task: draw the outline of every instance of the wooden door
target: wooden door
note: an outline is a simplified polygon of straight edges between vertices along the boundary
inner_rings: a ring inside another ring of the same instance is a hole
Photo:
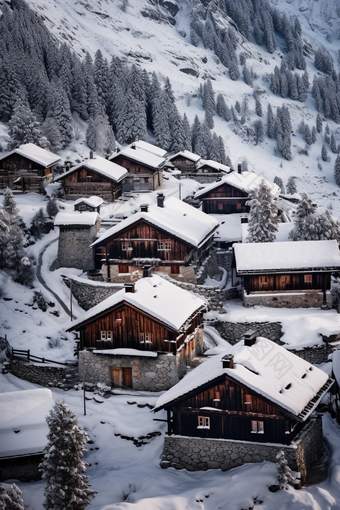
[[[132,368],[118,367],[111,367],[111,380],[114,387],[125,387],[132,388]]]

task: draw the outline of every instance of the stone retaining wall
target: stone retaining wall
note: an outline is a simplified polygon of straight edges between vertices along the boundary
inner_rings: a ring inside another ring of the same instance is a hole
[[[340,344],[324,344],[322,345],[317,345],[313,347],[306,347],[302,349],[288,349],[289,351],[312,364],[318,364],[322,363],[327,362],[330,355],[336,350],[340,348]]]
[[[310,422],[291,445],[287,445],[268,443],[256,443],[222,439],[211,439],[177,436],[165,436],[161,468],[174,467],[178,469],[186,469],[190,471],[217,469],[227,470],[247,463],[269,461],[276,463],[276,456],[280,449],[284,451],[289,465],[293,470],[301,472],[302,483],[304,482],[311,465],[316,462],[323,452],[323,444],[321,418],[317,417]]]
[[[101,282],[94,282],[90,280],[84,280],[79,278],[73,277],[72,278],[68,277],[68,280],[65,279],[66,286],[70,286],[69,281],[70,279],[72,283],[72,294],[75,298],[80,306],[86,311],[104,300],[117,292],[123,288],[123,284],[113,284]]]
[[[290,293],[282,294],[284,293],[272,294],[253,294],[247,295],[244,291],[243,296],[243,304],[245,307],[256,306],[262,306],[278,308],[321,308],[323,305],[323,292],[299,293]],[[329,291],[326,292],[326,303],[328,308],[332,309],[332,297]]]
[[[212,326],[217,330],[221,337],[233,345],[242,339],[245,333],[250,330],[256,330],[259,336],[264,337],[281,344],[280,339],[283,335],[282,326],[281,322],[242,322],[220,321],[215,319],[210,321],[206,321],[206,325]]]
[[[168,276],[164,276],[165,280],[166,279],[175,285],[185,290],[192,292],[201,296],[207,300],[208,309],[220,311],[221,313],[225,313],[225,310],[223,308],[223,293],[221,289],[212,286],[200,285],[196,285],[188,283],[180,282],[174,280]]]
[[[3,363],[3,371],[12,373],[12,374],[21,379],[26,380],[38,385],[49,387],[55,387],[63,389],[67,389],[66,382],[66,369],[63,367],[59,367],[42,364],[36,364],[21,360],[11,360],[13,361]]]

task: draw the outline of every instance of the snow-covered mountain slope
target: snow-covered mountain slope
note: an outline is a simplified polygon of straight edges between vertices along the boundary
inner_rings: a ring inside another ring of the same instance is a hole
[[[47,27],[61,42],[67,42],[81,58],[87,51],[93,56],[99,48],[108,60],[115,54],[130,64],[134,63],[149,72],[156,72],[160,79],[169,76],[180,113],[186,113],[191,124],[196,114],[203,121],[204,113],[198,87],[208,78],[212,79],[215,96],[222,93],[229,107],[246,100],[248,104],[247,122],[241,128],[214,115],[214,131],[221,136],[234,166],[247,159],[248,168],[271,179],[279,175],[285,183],[290,175],[296,176],[298,192],[306,192],[320,205],[331,208],[336,216],[340,217],[340,207],[338,203],[338,188],[333,178],[335,155],[328,149],[329,161],[321,161],[321,147],[324,142],[323,133],[317,135],[316,143],[310,146],[307,155],[305,151],[305,142],[298,129],[302,120],[311,127],[315,125],[317,112],[310,86],[306,102],[299,102],[273,94],[270,90],[270,75],[285,55],[284,42],[276,35],[276,50],[271,54],[265,48],[247,40],[237,31],[237,54],[244,53],[247,59],[247,65],[255,75],[253,87],[248,86],[241,77],[235,81],[230,80],[228,72],[213,51],[204,47],[201,40],[196,47],[191,43],[190,26],[193,14],[208,7],[216,23],[221,27],[236,26],[219,7],[220,3],[214,0],[112,0],[74,1],[60,0],[30,0],[29,5],[42,16]],[[340,0],[270,0],[271,5],[291,18],[297,17],[301,25],[305,57],[311,85],[317,71],[314,65],[314,52],[322,45],[332,56],[338,72],[340,44],[339,35]],[[254,90],[261,98],[263,113],[262,121],[266,122],[267,104],[271,104],[274,110],[284,104],[288,105],[292,123],[292,161],[287,161],[275,150],[277,142],[265,136],[264,141],[256,145],[250,134],[253,122],[259,118],[255,111]],[[328,123],[338,145],[340,141],[340,127],[331,120],[325,119],[324,126]]]

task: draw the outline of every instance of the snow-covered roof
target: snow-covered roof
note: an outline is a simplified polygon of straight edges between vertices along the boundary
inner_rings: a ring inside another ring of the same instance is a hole
[[[42,452],[47,442],[48,427],[46,422],[46,418],[54,404],[51,390],[47,389],[28,390],[0,393],[0,433],[1,437],[0,456],[1,458],[20,456],[38,453]]]
[[[241,241],[242,236],[241,225],[241,218],[248,216],[246,213],[236,213],[232,214],[208,214],[215,218],[219,222],[219,226],[216,232],[214,237],[216,241],[233,242],[237,242]]]
[[[303,421],[308,417],[322,397],[325,392],[319,393],[329,380],[328,375],[323,371],[272,341],[259,336],[253,346],[245,346],[243,340],[229,349],[227,354],[232,354],[234,358],[233,368],[223,368],[222,359],[227,353],[225,352],[212,357],[190,372],[177,384],[157,399],[155,411],[159,409],[194,390],[198,389],[203,385],[213,381],[224,374],[262,396]],[[304,413],[305,408],[313,399],[313,408]]]
[[[164,163],[166,161],[164,157],[161,157],[148,151],[140,149],[134,149],[130,147],[126,147],[128,148],[123,149],[118,153],[113,156],[110,160],[114,163],[114,160],[120,156],[124,156],[135,161],[155,169],[159,169]]]
[[[237,272],[241,274],[250,272],[253,273],[267,271],[265,272],[285,271],[283,270],[296,271],[304,269],[313,270],[328,270],[340,268],[340,254],[337,242],[334,240],[326,240],[322,241],[301,241],[262,243],[242,243],[233,245],[235,255]]]
[[[95,225],[99,215],[97,212],[86,211],[82,212],[78,211],[71,211],[69,212],[58,212],[55,218],[54,223],[55,226],[65,226],[70,225],[75,226],[79,225],[80,226],[91,226]]]
[[[186,203],[174,197],[169,197],[164,202],[164,207],[159,207],[156,205],[150,205],[147,212],[139,212],[132,215],[106,231],[102,236],[91,245],[92,247],[101,244],[107,239],[125,229],[131,225],[142,219],[172,234],[196,247],[198,247],[207,237],[212,235],[218,224],[216,220],[208,215]]]
[[[74,205],[77,205],[81,203],[85,203],[89,205],[89,206],[96,207],[101,206],[104,201],[101,197],[97,196],[92,196],[90,197],[86,197],[77,199],[74,203]]]
[[[15,153],[34,161],[34,162],[47,168],[58,162],[61,158],[55,154],[32,143],[28,143],[23,145],[4,155],[0,157],[0,160],[5,158]]]
[[[216,170],[217,171],[221,171],[226,173],[230,173],[230,167],[226,165],[219,163],[213,160],[207,160],[201,159],[197,166],[198,171],[201,167],[202,167],[206,165]]]
[[[187,150],[186,150],[178,152],[174,155],[173,155],[168,158],[169,160],[170,161],[177,158],[178,157],[183,157],[196,163],[201,159],[201,158],[202,157]]]
[[[143,351],[135,349],[129,348],[117,348],[115,349],[111,349],[93,350],[92,352],[95,354],[107,355],[118,356],[126,356],[147,357],[157,357],[158,353],[154,351]]]
[[[158,320],[176,331],[180,330],[181,326],[187,321],[189,317],[201,307],[205,305],[203,300],[158,276],[154,275],[137,281],[136,280],[134,293],[128,292],[124,289],[114,294],[86,312],[77,320],[72,322],[72,326],[68,328],[68,331],[75,329],[82,324],[109,310],[119,303],[124,302],[128,303]]]
[[[259,186],[262,180],[270,187],[271,193],[273,197],[278,197],[280,192],[280,188],[276,184],[271,182],[260,176],[252,172],[245,172],[239,173],[234,171],[222,177],[222,179],[213,183],[209,184],[202,189],[196,192],[195,197],[199,198],[200,197],[224,184],[230,185],[248,193],[253,189]]]
[[[126,169],[119,165],[100,156],[96,156],[92,159],[89,159],[84,161],[77,165],[72,167],[71,169],[59,176],[54,179],[56,181],[60,180],[82,167],[85,167],[97,173],[117,182],[121,181],[128,173]]]
[[[162,158],[163,157],[164,157],[167,151],[147,142],[143,141],[136,141],[131,144],[130,145],[129,147],[138,149],[146,151],[151,153]]]

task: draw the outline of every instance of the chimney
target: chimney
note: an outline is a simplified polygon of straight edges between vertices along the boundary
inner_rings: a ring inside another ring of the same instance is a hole
[[[222,367],[225,368],[233,368],[233,363],[234,365],[233,359],[234,361],[234,357],[232,354],[228,354],[222,357]]]
[[[149,277],[151,272],[152,266],[148,265],[144,265],[146,266],[143,266],[143,278],[145,278]]]
[[[91,149],[90,154],[90,159],[95,159],[93,158],[94,154],[93,151]]]
[[[165,207],[164,206],[164,201],[165,197],[163,193],[158,193],[157,196],[157,206],[161,208]]]
[[[149,204],[141,204],[140,207],[140,211],[143,212],[148,212],[148,210]]]
[[[241,224],[247,224],[248,222],[248,217],[241,217]]]
[[[240,164],[238,164],[238,174],[242,174],[242,165]]]
[[[245,333],[244,334],[244,345],[249,347],[255,344],[257,339],[258,332],[255,330],[249,330]]]
[[[131,283],[126,283],[124,284],[125,292],[126,293],[135,293],[135,283],[133,282]]]

